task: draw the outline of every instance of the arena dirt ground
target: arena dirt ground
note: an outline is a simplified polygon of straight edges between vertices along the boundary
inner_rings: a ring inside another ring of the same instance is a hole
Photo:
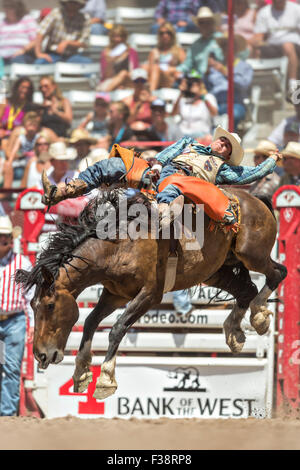
[[[300,450],[300,420],[279,418],[262,420],[255,419],[221,420],[208,420],[190,419],[174,420],[166,419],[152,420],[90,419],[82,419],[70,417],[49,420],[45,419],[13,417],[1,417],[0,422],[0,450],[16,450],[142,450],[230,450],[234,449],[243,450]]]

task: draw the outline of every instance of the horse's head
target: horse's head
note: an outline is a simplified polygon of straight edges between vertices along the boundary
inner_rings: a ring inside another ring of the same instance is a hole
[[[39,363],[40,367],[44,369],[51,363],[59,363],[64,358],[64,349],[71,331],[79,316],[79,311],[76,301],[72,295],[61,285],[55,281],[53,276],[49,270],[43,267],[42,272],[44,280],[41,287],[37,291],[31,303],[34,312],[35,322],[33,350],[35,357]]]

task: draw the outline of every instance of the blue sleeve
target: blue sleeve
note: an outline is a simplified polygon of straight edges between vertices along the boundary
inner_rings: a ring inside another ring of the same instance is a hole
[[[121,158],[116,158],[116,157],[100,161],[89,167],[78,175],[78,179],[85,181],[88,185],[87,192],[99,187],[103,183],[107,184],[111,184],[119,182],[120,178],[126,174],[126,169],[124,164]]]
[[[159,162],[162,166],[164,166],[168,164],[176,157],[180,155],[186,146],[190,144],[195,142],[194,138],[188,136],[184,136],[183,138],[171,145],[167,147],[162,151],[155,156],[155,157]]]
[[[260,179],[273,172],[276,167],[276,163],[274,159],[269,158],[259,165],[255,167],[247,166],[232,166],[226,163],[223,164],[220,168],[216,178],[216,184],[227,184],[231,185],[238,184],[238,185],[249,184]]]

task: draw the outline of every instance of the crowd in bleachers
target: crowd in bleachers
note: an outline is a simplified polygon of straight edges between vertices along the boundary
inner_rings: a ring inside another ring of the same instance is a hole
[[[104,0],[60,0],[56,8],[28,11],[24,0],[3,0],[0,18],[0,73],[2,77],[2,99],[0,104],[1,184],[4,188],[25,187],[34,183],[39,187],[41,170],[45,167],[56,183],[76,174],[83,160],[93,162],[106,157],[114,143],[135,142],[138,149],[145,150],[143,142],[153,142],[152,150],[158,151],[163,148],[159,143],[175,141],[187,134],[204,143],[209,143],[219,118],[227,115],[228,72],[227,67],[228,41],[227,0],[159,0],[150,21],[142,36],[147,47],[142,55],[134,28],[118,23],[119,13],[108,9]],[[250,119],[249,112],[254,73],[253,59],[287,57],[286,74],[287,82],[285,98],[290,101],[297,90],[298,64],[300,49],[300,6],[297,2],[282,0],[264,1],[242,0],[234,3],[235,26],[234,49],[234,130],[243,134],[245,122]],[[299,107],[296,103],[296,115],[284,120],[265,140],[283,150],[291,140],[298,143],[300,126]],[[296,159],[293,181],[299,184],[299,156],[290,158]],[[136,26],[142,21],[140,13],[136,20]]]

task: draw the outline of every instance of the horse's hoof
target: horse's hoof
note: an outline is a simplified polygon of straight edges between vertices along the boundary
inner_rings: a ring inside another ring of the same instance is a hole
[[[257,333],[257,334],[262,335],[263,335],[268,332],[271,320],[270,317],[273,313],[265,307],[261,306],[259,311],[251,314],[250,318],[250,322],[253,327]]]
[[[94,392],[93,397],[96,399],[104,399],[112,395],[116,392],[117,386],[104,387],[102,386],[97,386]]]
[[[246,339],[244,332],[241,330],[233,330],[235,331],[229,333],[226,337],[226,343],[229,347],[232,352],[232,353],[237,354],[241,353],[245,343]]]
[[[75,380],[73,379],[74,384],[74,388],[73,386],[74,393],[82,393],[87,389],[89,385],[92,381],[93,380],[93,376],[92,372],[86,372],[81,376],[79,380]]]

